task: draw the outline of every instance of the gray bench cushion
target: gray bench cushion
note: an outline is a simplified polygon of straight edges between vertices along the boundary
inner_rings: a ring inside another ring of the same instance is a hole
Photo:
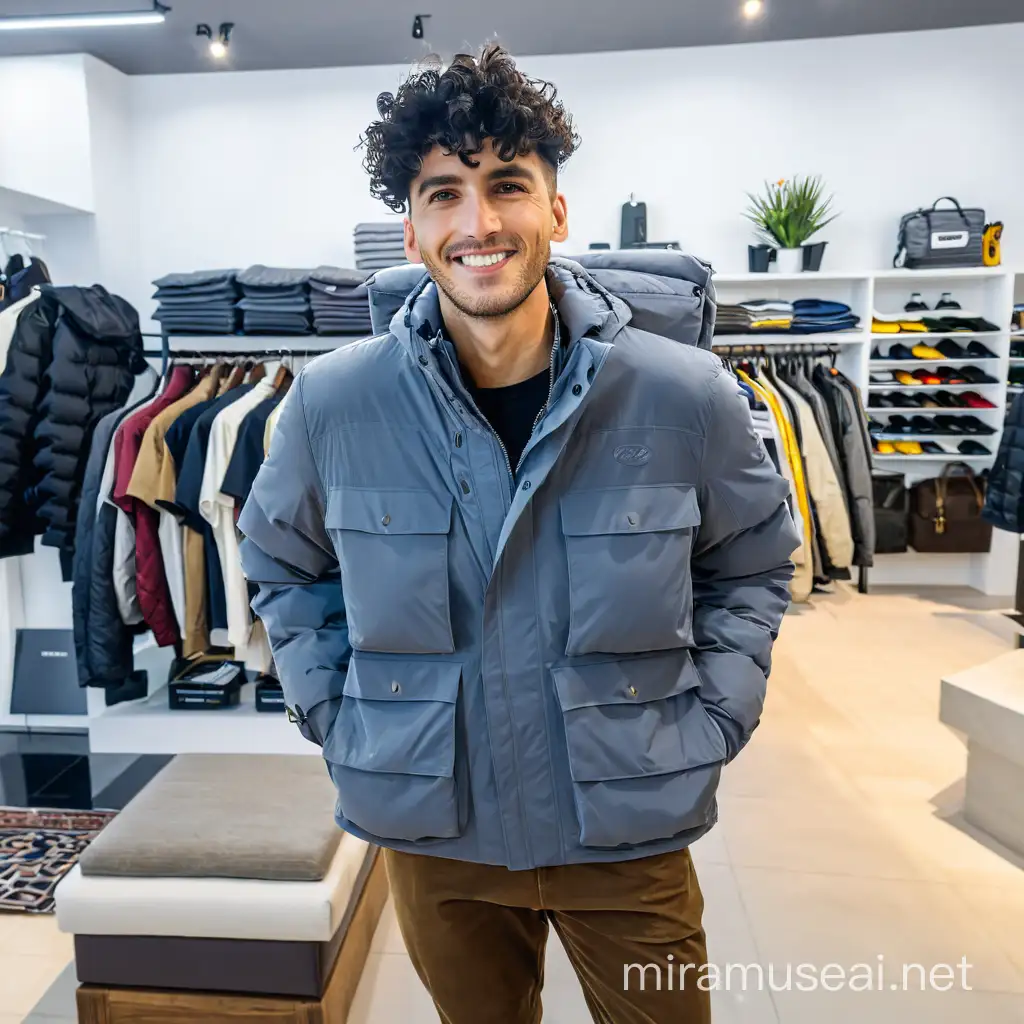
[[[165,877],[213,877],[315,882],[325,876],[342,836],[334,821],[336,793],[321,758],[310,756],[217,755],[190,754],[177,756],[85,850],[80,860],[82,875]]]

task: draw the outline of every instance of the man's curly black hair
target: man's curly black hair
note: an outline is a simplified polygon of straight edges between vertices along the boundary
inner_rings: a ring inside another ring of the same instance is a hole
[[[430,68],[412,73],[395,93],[380,93],[377,104],[380,120],[372,122],[361,141],[366,150],[364,166],[371,179],[370,192],[397,213],[406,212],[411,182],[420,172],[423,157],[436,143],[447,153],[456,153],[468,167],[479,165],[473,158],[489,139],[499,159],[508,161],[534,151],[556,172],[581,143],[552,83],[526,78],[507,51],[497,44],[488,44],[477,59],[464,54],[456,56],[446,71]]]

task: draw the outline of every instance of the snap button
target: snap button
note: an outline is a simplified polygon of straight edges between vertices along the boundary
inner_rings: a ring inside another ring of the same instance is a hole
[[[460,480],[460,485],[461,489],[465,495],[469,495],[471,492],[470,486],[466,480]]]
[[[419,360],[420,364],[427,367],[429,360],[425,355],[420,355]]]
[[[523,490],[528,490],[532,487],[531,481],[527,480],[523,482]]]
[[[394,694],[400,692],[400,685],[397,681],[393,681],[391,685],[391,689]]]
[[[387,526],[390,524],[391,518],[389,514],[385,514],[382,518],[382,525]]]
[[[578,396],[582,393],[582,386],[578,383],[572,387],[572,391],[573,395]]]
[[[634,685],[629,687],[629,691],[632,696],[637,696],[637,690]]]
[[[592,381],[595,371],[592,365],[587,371],[587,378],[588,382]]]

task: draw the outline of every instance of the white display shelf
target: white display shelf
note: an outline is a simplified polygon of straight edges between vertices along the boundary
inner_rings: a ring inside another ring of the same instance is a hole
[[[996,338],[1004,336],[1007,332],[998,330],[973,332],[963,331],[935,332],[872,332],[870,336],[872,340],[887,340],[901,343],[913,338],[915,344],[920,343],[926,344],[930,341],[937,340],[955,340],[962,339],[967,342],[977,339]]]
[[[304,739],[296,726],[282,713],[262,713],[255,710],[255,691],[252,682],[243,685],[240,705],[229,709],[176,711],[168,708],[168,691],[164,686],[146,700],[116,705],[88,717],[90,747],[93,753],[153,754],[208,753],[320,754],[320,748]]]
[[[943,268],[916,269],[896,268],[872,272],[871,276],[876,280],[886,281],[939,280],[945,279],[958,280],[977,278],[997,278],[1008,274],[1008,269],[1003,266],[991,267]]]
[[[993,357],[964,357],[933,359],[918,359],[914,358],[901,360],[891,359],[871,359],[869,363],[870,370],[917,368],[944,366],[958,367],[965,366],[976,366],[984,371],[987,362],[993,370],[998,368],[998,359]],[[1024,365],[1024,358],[1016,361]]]
[[[828,332],[791,334],[787,332],[754,332],[747,334],[725,334],[713,336],[712,347],[738,347],[762,345],[848,344],[862,344],[867,336],[862,330],[851,332]]]
[[[868,273],[848,273],[829,271],[805,271],[796,273],[738,273],[714,274],[712,280],[715,285],[742,285],[760,283],[771,284],[806,284],[812,288],[815,281],[864,283],[871,279],[872,275]]]
[[[903,414],[908,416],[913,415],[969,414],[973,415],[994,413],[999,411],[998,407],[992,408],[973,409],[966,407],[942,407],[938,408],[918,407],[897,407],[869,405],[865,411],[870,415],[878,414],[885,415]],[[993,435],[977,435],[981,436],[995,436]]]
[[[982,436],[987,438],[991,435],[977,435],[966,432],[951,434],[937,432],[917,433],[884,432],[880,433],[871,433],[871,438],[878,441],[898,442],[905,441],[933,441],[940,444],[954,444],[966,439],[976,440],[980,443],[986,443],[980,440]]]
[[[960,461],[971,462],[992,460],[994,453],[983,455],[967,455],[957,452],[951,452],[946,454],[922,454],[918,455],[884,454],[872,453],[872,460],[876,462],[894,463],[915,462],[941,462]]]
[[[1003,382],[998,380],[986,383],[956,385],[934,384],[927,384],[905,385],[897,382],[877,384],[869,384],[868,390],[872,392],[918,392],[925,393],[938,390],[943,390],[953,392],[963,392],[981,389],[990,389],[1002,386]]]

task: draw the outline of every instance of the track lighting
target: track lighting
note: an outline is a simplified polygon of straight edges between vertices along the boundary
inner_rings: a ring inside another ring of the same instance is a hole
[[[760,17],[764,12],[765,5],[764,0],[744,0],[741,7],[742,15],[749,20],[754,20]]]
[[[18,31],[121,27],[158,24],[163,23],[170,8],[154,0],[152,7],[145,10],[43,15],[39,16],[20,16],[0,17],[0,31]]]
[[[216,38],[209,24],[197,24],[196,34],[209,39],[209,49],[211,56],[217,59],[222,59],[227,55],[231,32],[235,23],[222,23],[219,27]]]

